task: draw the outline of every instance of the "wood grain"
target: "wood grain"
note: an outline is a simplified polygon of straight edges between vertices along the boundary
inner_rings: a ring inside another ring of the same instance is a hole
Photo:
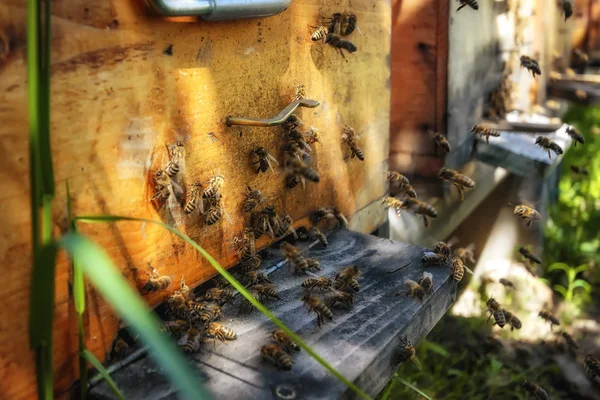
[[[389,146],[390,6],[374,0],[360,0],[351,2],[297,1],[281,15],[265,19],[215,23],[200,21],[177,22],[152,17],[140,3],[116,0],[95,5],[79,0],[62,0],[53,5],[52,76],[52,148],[58,194],[52,213],[57,234],[65,227],[65,196],[61,189],[69,179],[76,214],[117,214],[156,219],[164,218],[163,211],[152,206],[152,173],[167,162],[165,142],[183,140],[187,151],[184,183],[206,181],[217,172],[225,175],[224,204],[232,219],[207,227],[198,223],[198,216],[185,218],[181,228],[226,266],[236,263],[230,240],[244,229],[241,207],[246,183],[260,189],[280,213],[289,213],[298,221],[320,205],[336,205],[349,216],[384,194]],[[4,0],[0,1],[0,32],[8,38],[9,52],[0,58],[0,119],[1,177],[4,187],[0,202],[6,213],[0,251],[6,284],[0,290],[0,298],[12,305],[0,311],[0,372],[3,394],[12,399],[35,399],[34,365],[27,338],[27,318],[30,263],[27,139],[27,112],[25,54],[25,7],[23,2]],[[176,280],[183,274],[189,284],[197,285],[216,273],[195,251],[158,227],[136,223],[121,223],[111,226],[83,225],[79,228],[107,250],[133,286],[140,288],[153,267]],[[323,146],[316,146],[312,162],[322,178],[319,183],[284,191],[283,171],[257,176],[249,165],[249,151],[259,143],[281,159],[280,148],[283,143],[282,128],[227,128],[224,123],[226,115],[264,117],[275,114],[290,101],[295,84],[305,83],[309,97],[321,101],[319,109],[301,111],[301,117],[323,133]],[[57,270],[54,342],[56,391],[65,391],[77,377],[75,316],[69,291],[69,268],[63,255]],[[357,14],[362,33],[350,36],[360,50],[344,59],[332,47],[309,41],[310,25],[319,24],[319,16],[346,10]],[[90,287],[85,325],[87,347],[104,360],[119,323],[118,317]],[[367,161],[349,160],[340,139],[343,124],[352,125],[359,133]],[[167,292],[145,296],[151,306],[160,303],[174,287]],[[163,52],[172,45],[172,56]],[[213,143],[209,131],[220,140]]]

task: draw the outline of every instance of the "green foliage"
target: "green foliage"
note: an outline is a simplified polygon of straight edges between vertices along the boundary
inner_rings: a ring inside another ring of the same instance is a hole
[[[109,386],[117,398],[119,400],[123,400],[124,397],[116,385],[116,384],[108,372],[97,358],[92,353],[87,350],[82,350],[81,357],[85,360],[89,362],[97,369]],[[84,383],[80,381],[80,385]]]
[[[582,308],[591,301],[591,296],[592,286],[586,281],[576,277],[590,268],[588,264],[584,264],[574,268],[564,263],[554,263],[548,268],[548,272],[559,271],[563,271],[566,277],[566,286],[559,284],[554,284],[553,289],[562,296],[567,308],[564,317],[569,320],[578,316]]]

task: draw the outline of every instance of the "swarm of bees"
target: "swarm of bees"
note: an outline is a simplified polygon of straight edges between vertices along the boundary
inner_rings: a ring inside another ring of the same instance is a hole
[[[355,14],[341,13],[335,12],[325,22],[329,25],[327,26],[313,27],[317,29],[311,34],[311,41],[322,41],[339,50],[340,54],[343,56],[343,49],[353,54],[358,48],[350,41],[342,38],[341,36],[347,36],[354,32],[357,28],[360,31],[357,24],[357,18]]]

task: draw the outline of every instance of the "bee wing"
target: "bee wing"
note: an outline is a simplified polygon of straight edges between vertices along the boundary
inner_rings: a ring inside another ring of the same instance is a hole
[[[472,275],[474,274],[474,272],[466,266],[464,266],[465,271]]]
[[[188,335],[187,333],[185,334],[179,339],[177,343],[179,344],[177,345],[182,345],[186,343],[188,339]]]
[[[270,154],[268,154],[268,159],[269,159],[277,165],[279,165],[279,164],[276,158]]]
[[[223,206],[221,209],[223,213],[223,214],[227,220],[230,224],[233,222],[232,219],[229,214],[225,209]]]
[[[449,248],[459,243],[459,238],[457,236],[453,236],[447,243],[447,245]]]
[[[433,275],[429,272],[425,272],[427,271],[423,272],[423,277],[426,278],[428,277],[429,278],[432,280],[433,280]]]
[[[362,36],[362,32],[358,24],[359,23],[354,24],[356,25],[356,28],[360,35],[361,34]]]
[[[416,355],[412,357],[411,356],[411,360],[419,370],[423,370],[422,369],[420,361]]]
[[[306,189],[306,181],[304,177],[302,175],[301,177],[301,181],[303,188],[303,190]]]
[[[181,198],[183,198],[184,192],[184,191],[181,186],[172,179],[170,180],[173,193],[176,197]]]
[[[174,195],[170,195],[167,200],[167,208],[168,212],[172,217],[174,222],[174,226],[182,226],[183,224],[184,218],[180,204],[177,201]]]
[[[307,275],[317,278],[319,277],[319,276],[315,274],[310,271],[306,270],[308,271],[305,271]]]

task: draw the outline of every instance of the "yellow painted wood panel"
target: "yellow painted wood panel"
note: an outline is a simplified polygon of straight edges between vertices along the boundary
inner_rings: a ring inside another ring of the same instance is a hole
[[[218,172],[225,176],[224,206],[232,218],[208,227],[198,222],[198,217],[186,217],[181,228],[228,267],[235,262],[230,240],[244,230],[241,206],[247,184],[259,189],[280,213],[289,213],[302,224],[310,211],[319,206],[336,205],[349,216],[384,194],[389,149],[390,3],[367,0],[348,2],[296,1],[284,13],[267,19],[212,23],[192,19],[164,20],[150,14],[141,2],[63,0],[53,2],[52,81],[52,147],[58,194],[53,215],[57,233],[66,226],[64,183],[69,179],[76,214],[117,214],[159,219],[162,213],[149,202],[153,194],[152,173],[167,162],[165,142],[183,140],[187,151],[185,182],[205,181]],[[28,348],[27,329],[30,262],[25,41],[25,3],[17,0],[0,0],[0,31],[9,39],[9,53],[0,59],[0,177],[3,188],[0,204],[5,213],[0,243],[0,261],[7,284],[0,287],[0,299],[9,306],[0,309],[0,371],[3,395],[14,400],[35,398],[34,358]],[[213,269],[190,248],[157,227],[129,222],[112,226],[82,225],[80,229],[108,251],[131,284],[140,288],[153,266],[160,272],[196,285],[214,275]],[[265,147],[281,161],[282,128],[225,127],[225,116],[271,117],[290,101],[295,85],[304,83],[308,96],[321,102],[320,108],[301,110],[302,119],[321,130],[323,145],[314,145],[313,164],[321,176],[321,183],[285,190],[283,171],[257,176],[249,163],[249,153],[257,144]],[[76,378],[76,319],[69,291],[69,269],[64,255],[57,270],[54,342],[57,391],[65,391]],[[349,37],[359,48],[355,54],[347,54],[345,60],[330,46],[309,41],[310,25],[318,24],[320,16],[338,11],[357,13],[361,33],[355,32]],[[90,288],[86,321],[87,346],[103,360],[120,322],[109,306]],[[360,135],[366,161],[350,160],[340,138],[343,124],[352,125]],[[148,303],[155,306],[170,293],[147,295]],[[172,56],[163,53],[172,44]],[[210,131],[219,139],[215,143],[209,135]]]

